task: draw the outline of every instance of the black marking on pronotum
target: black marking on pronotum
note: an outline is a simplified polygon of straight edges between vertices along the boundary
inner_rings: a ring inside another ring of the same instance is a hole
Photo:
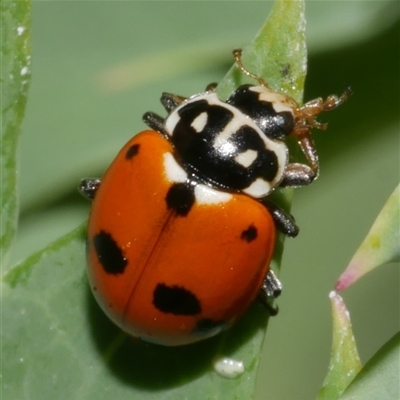
[[[97,234],[93,238],[93,244],[100,263],[103,267],[106,272],[110,274],[119,274],[123,273],[128,263],[127,259],[124,255],[123,250],[119,247],[117,243],[114,239],[111,234],[102,230]]]
[[[252,224],[249,227],[241,233],[241,239],[242,239],[248,242],[251,242],[257,238],[258,232],[256,227]]]
[[[260,132],[253,127],[245,123],[247,119],[243,117],[243,125],[221,138],[221,135],[235,116],[233,112],[224,105],[209,103],[204,99],[189,103],[178,111],[180,118],[173,130],[171,139],[178,153],[185,168],[193,173],[201,180],[214,186],[238,190],[242,190],[248,187],[259,177],[271,183],[275,179],[278,172],[279,166],[277,155],[273,150],[267,148]],[[235,157],[249,150],[256,151],[257,156],[250,166],[246,167],[237,162]],[[205,124],[200,133],[192,124],[202,113],[206,113],[207,117]],[[277,118],[281,118],[281,114],[277,115],[271,104],[267,103],[271,109],[267,114],[271,114]],[[249,93],[254,97],[253,101],[258,98],[259,93]],[[275,122],[270,117],[267,122],[272,126]],[[260,118],[265,116],[257,109],[260,114]]]
[[[160,282],[153,291],[153,305],[160,311],[166,313],[171,313],[177,315],[182,315],[193,316],[202,312],[199,299],[191,292],[183,287],[175,285],[169,286]]]
[[[292,114],[288,111],[276,112],[273,106],[273,102],[266,101],[262,101],[260,97],[260,92],[251,88],[256,88],[252,85],[242,85],[231,95],[227,102],[240,110],[251,118],[259,127],[268,138],[275,139],[284,140],[287,135],[291,133],[294,127],[294,119]]]
[[[170,188],[167,193],[166,198],[167,207],[175,212],[178,216],[186,216],[189,212],[193,205],[195,201],[195,196],[193,187],[185,183],[174,183]]]
[[[125,155],[125,158],[128,160],[132,159],[132,158],[138,154],[140,146],[140,144],[135,144],[131,146],[130,147],[127,151]]]

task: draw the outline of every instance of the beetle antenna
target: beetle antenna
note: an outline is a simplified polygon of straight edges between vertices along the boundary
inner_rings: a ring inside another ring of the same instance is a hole
[[[253,73],[247,70],[243,65],[241,60],[242,50],[240,49],[236,49],[234,50],[233,51],[233,55],[238,68],[240,69],[240,71],[251,78],[255,79],[260,85],[265,87],[269,87],[267,83],[260,77]]]

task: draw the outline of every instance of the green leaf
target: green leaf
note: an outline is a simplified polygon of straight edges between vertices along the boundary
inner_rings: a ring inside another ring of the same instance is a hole
[[[400,333],[397,333],[369,360],[345,392],[340,398],[340,400],[392,400],[400,398],[400,388],[399,384],[400,368]]]
[[[317,398],[319,400],[334,400],[338,399],[345,389],[354,378],[361,368],[361,364],[353,334],[349,313],[341,297],[332,291],[330,295],[332,309],[333,323],[333,337],[331,357],[328,373],[325,379],[322,387]]]
[[[30,46],[31,42],[30,31],[30,10],[31,4],[29,0],[21,1],[1,1],[1,33],[2,37],[1,48],[1,85],[0,89],[2,98],[1,111],[2,124],[0,149],[1,153],[0,167],[1,173],[0,195],[1,201],[1,212],[0,253],[3,264],[15,235],[18,213],[16,187],[16,153],[21,124],[24,114],[31,71],[30,63],[31,59]]]
[[[300,1],[290,2],[283,0],[278,0],[271,11],[269,18],[251,43],[243,49],[242,62],[247,69],[265,80],[272,89],[282,92],[294,98],[297,102],[301,103],[303,96],[303,88],[305,79],[307,63],[307,54],[305,36],[305,17],[304,3]],[[254,80],[241,73],[236,65],[233,65],[229,72],[217,87],[217,91],[222,98],[227,98],[232,91],[242,84],[247,83],[257,84]]]
[[[3,300],[3,358],[8,361],[3,364],[3,392],[7,398],[25,398],[28,393],[30,398],[70,398],[99,399],[112,397],[120,399],[184,399],[247,399],[253,396],[257,368],[267,320],[267,311],[261,306],[255,303],[238,324],[226,333],[198,344],[179,348],[169,348],[134,341],[118,329],[107,319],[93,299],[85,275],[85,248],[84,228],[79,228],[11,270],[5,275],[2,286]],[[256,65],[254,72],[267,79],[270,85],[292,93],[299,100],[305,73],[304,16],[304,2],[278,1],[267,24],[268,28],[263,28],[251,45],[246,48],[244,63],[249,58],[248,68],[252,68],[251,59],[268,66],[267,71],[260,71]],[[221,367],[221,360],[229,367],[228,371]],[[265,50],[269,46],[274,47],[272,52]],[[264,73],[272,74],[270,80]],[[259,50],[261,55],[254,56]],[[240,370],[243,362],[244,371]]]
[[[353,257],[346,269],[339,278],[336,284],[336,290],[343,290],[349,287],[361,277],[372,270],[387,263],[400,261],[400,184],[388,199],[361,245]]]

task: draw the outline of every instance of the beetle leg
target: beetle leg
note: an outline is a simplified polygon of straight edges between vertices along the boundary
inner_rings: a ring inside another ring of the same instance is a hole
[[[78,188],[78,190],[82,196],[83,196],[89,200],[93,200],[101,182],[101,180],[97,178],[91,178],[89,179],[82,179]]]
[[[213,83],[208,84],[206,88],[206,92],[214,92],[216,88],[218,85],[219,84],[215,82],[211,82]]]
[[[319,163],[318,156],[311,134],[313,128],[324,130],[327,128],[327,124],[316,121],[316,116],[322,112],[333,110],[345,102],[352,95],[352,91],[349,86],[341,96],[332,95],[327,97],[326,100],[319,98],[310,101],[295,110],[295,117],[297,122],[291,135],[295,137],[301,149],[307,160],[309,166],[298,164],[294,164],[288,166],[287,174],[284,178],[283,182],[280,186],[289,186],[293,187],[307,185],[317,178],[319,174]]]
[[[270,300],[276,298],[281,294],[282,288],[282,284],[276,276],[274,272],[270,269],[265,277],[261,288],[258,296],[258,300],[261,304],[267,308],[271,316],[275,316],[278,312],[278,307],[274,307],[270,305]]]
[[[312,126],[315,122],[317,128],[322,129],[326,128],[325,124],[320,125],[314,118],[319,114],[325,111],[329,111],[335,109],[345,102],[351,96],[353,92],[351,87],[347,87],[344,92],[340,96],[334,95],[330,95],[324,100],[321,98],[317,98],[310,101],[299,107],[296,113],[298,118],[304,119]]]
[[[160,100],[166,111],[170,113],[172,111],[184,101],[188,99],[187,98],[182,96],[164,92],[162,95]],[[208,84],[206,88],[206,92],[213,92],[217,86],[218,84],[214,82],[209,84]]]
[[[283,178],[279,185],[281,187],[289,187],[294,188],[308,185],[312,183],[316,179],[318,175],[318,171],[314,171],[311,167],[305,164],[297,163],[290,163],[287,167],[284,174]]]
[[[167,139],[169,139],[169,136],[165,128],[164,124],[165,120],[160,116],[157,114],[153,112],[147,112],[143,115],[142,119],[150,128],[156,131],[161,134],[161,135]]]
[[[186,98],[182,96],[176,95],[169,93],[163,93],[160,100],[167,112],[170,112],[178,106],[184,101],[186,100]]]
[[[272,216],[277,227],[281,232],[290,237],[295,237],[299,232],[299,228],[295,222],[294,217],[289,213],[285,211],[281,208],[269,201],[263,198],[262,204],[268,209]]]
[[[276,298],[281,294],[282,290],[282,284],[274,272],[270,269],[267,274],[262,285],[261,290],[268,298]]]

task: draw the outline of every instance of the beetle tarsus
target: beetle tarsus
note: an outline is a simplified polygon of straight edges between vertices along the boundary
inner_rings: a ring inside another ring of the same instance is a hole
[[[93,200],[101,182],[101,180],[97,178],[88,178],[86,179],[82,179],[78,188],[78,190],[82,196],[83,196],[89,200]]]

